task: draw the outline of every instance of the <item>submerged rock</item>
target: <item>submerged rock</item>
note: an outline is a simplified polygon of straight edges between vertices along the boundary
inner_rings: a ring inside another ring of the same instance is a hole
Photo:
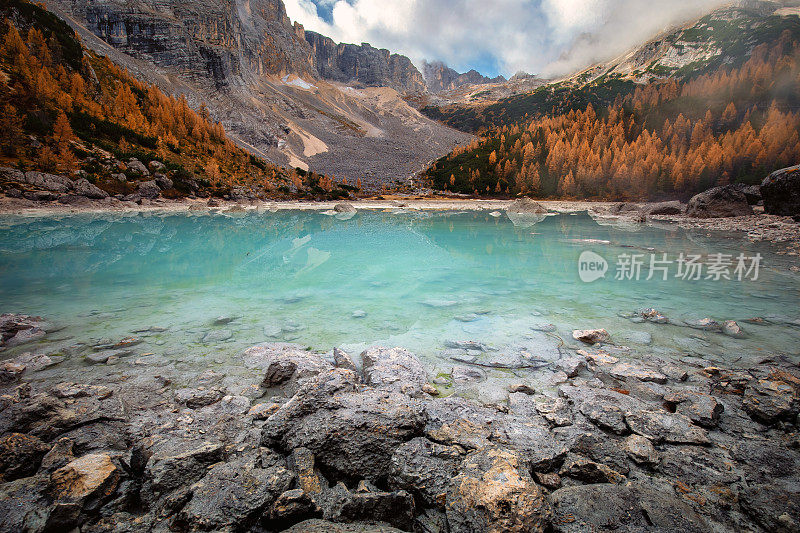
[[[604,329],[596,329],[594,330],[574,330],[572,334],[573,338],[587,344],[592,345],[599,343],[608,343],[610,340],[610,334]]]

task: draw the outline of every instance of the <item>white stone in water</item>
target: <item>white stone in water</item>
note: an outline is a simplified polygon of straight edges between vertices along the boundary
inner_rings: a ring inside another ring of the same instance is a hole
[[[742,338],[744,335],[744,333],[738,324],[732,320],[724,322],[722,327],[723,333],[729,336],[737,338]]]
[[[609,332],[604,329],[597,329],[593,330],[574,330],[572,335],[574,339],[592,345],[598,343],[608,342],[610,338]]]
[[[356,310],[351,314],[352,318],[357,319],[365,318],[367,315],[366,311],[362,310]]]

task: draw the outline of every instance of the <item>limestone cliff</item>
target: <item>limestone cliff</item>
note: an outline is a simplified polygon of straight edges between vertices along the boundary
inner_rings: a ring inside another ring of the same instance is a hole
[[[113,0],[62,0],[57,2],[84,23],[85,27],[97,36],[117,49],[137,58],[151,62],[161,67],[177,68],[195,82],[211,82],[218,89],[228,86],[234,78],[252,75],[292,73],[303,76],[316,77],[307,43],[297,36],[286,14],[282,0],[137,0],[124,2]]]
[[[421,74],[407,57],[391,53],[385,49],[376,49],[366,42],[360,45],[348,44],[337,44],[331,39],[315,32],[305,31],[305,38],[312,48],[313,63],[320,75],[327,79],[346,83],[355,82],[371,87],[387,86],[405,94],[426,92],[425,82]]]

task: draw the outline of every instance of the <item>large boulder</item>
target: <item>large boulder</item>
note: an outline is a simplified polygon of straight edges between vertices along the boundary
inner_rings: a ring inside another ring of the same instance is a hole
[[[687,216],[695,218],[714,218],[735,217],[752,215],[753,211],[744,193],[736,187],[732,186],[724,186],[720,187],[716,187],[694,196],[690,201],[687,210]]]
[[[374,387],[390,391],[398,392],[412,396],[418,396],[422,394],[423,388],[427,382],[427,373],[416,355],[402,348],[387,348],[379,347],[365,350],[361,355],[365,383]]]
[[[532,478],[523,459],[515,451],[493,447],[488,447],[472,453],[465,458],[457,475],[452,479],[446,498],[446,513],[451,533],[482,532],[506,532],[510,533],[541,532],[546,530],[551,516],[551,508],[542,491]]]
[[[63,193],[72,189],[73,185],[72,180],[64,176],[56,175],[33,171],[25,172],[25,181],[29,184],[35,187],[49,191]]]
[[[376,480],[386,479],[394,470],[391,460],[395,450],[403,443],[422,433],[426,420],[424,408],[419,402],[404,394],[359,386],[356,374],[350,370],[336,369],[319,375],[305,383],[294,396],[267,420],[262,431],[262,444],[268,447],[289,450],[304,447],[310,449],[320,466],[327,470],[336,472],[346,478]]]
[[[151,199],[157,198],[160,194],[161,190],[155,180],[140,182],[137,185],[137,189],[136,193],[142,198],[146,198]]]
[[[800,166],[795,166],[774,172],[763,181],[761,187],[761,192],[763,199],[765,212],[768,214],[786,216],[793,216],[800,215]]]
[[[684,213],[685,207],[680,201],[668,201],[666,202],[647,204],[642,208],[642,212],[649,215],[678,215]]]
[[[293,476],[286,468],[278,466],[269,469],[255,468],[246,461],[240,460],[235,462],[214,464],[202,479],[191,486],[191,499],[181,511],[175,523],[191,530],[216,531],[242,529],[247,525],[253,525],[257,519],[276,498],[291,487]]]
[[[393,487],[407,490],[412,492],[428,505],[443,508],[450,480],[454,477],[462,461],[463,448],[436,443],[424,438],[419,437],[401,445],[394,453],[392,460],[395,471],[390,481]]]
[[[25,182],[25,176],[23,172],[17,169],[10,167],[0,167],[0,181],[7,182],[14,182],[21,183]]]
[[[93,199],[103,199],[109,197],[108,193],[94,185],[84,178],[80,178],[73,183],[73,187],[76,194]]]

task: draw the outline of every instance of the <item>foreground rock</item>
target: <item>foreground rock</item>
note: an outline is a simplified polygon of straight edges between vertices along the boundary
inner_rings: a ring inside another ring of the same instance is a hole
[[[15,382],[0,385],[0,532],[9,531],[221,531],[488,532],[571,531],[795,531],[800,523],[798,421],[800,410],[800,369],[786,360],[733,368],[681,357],[630,360],[624,347],[609,345],[607,350],[564,348],[563,358],[551,366],[518,369],[499,388],[498,400],[485,404],[462,397],[431,398],[425,393],[426,373],[415,354],[399,348],[373,348],[362,353],[363,371],[342,351],[318,355],[287,343],[251,347],[229,376],[219,369],[200,371],[119,363],[112,368],[79,366],[98,375],[114,370],[104,385],[33,379],[24,371]],[[507,370],[486,369],[468,386],[498,386],[493,373]],[[458,376],[472,380],[474,376],[459,369]],[[100,349],[120,343],[98,342]],[[34,365],[37,357],[19,358]]]
[[[763,181],[761,185],[761,194],[763,198],[765,213],[774,215],[787,216],[795,216],[800,215],[800,166],[795,166],[774,172]]]
[[[520,456],[512,451],[489,447],[470,454],[465,458],[457,476],[452,481],[447,496],[447,517],[451,532],[456,533],[482,531],[513,532],[544,532],[550,520],[551,509],[541,490],[531,477]]]
[[[388,476],[393,471],[391,460],[395,450],[405,441],[420,434],[425,422],[424,410],[419,402],[402,393],[359,387],[357,376],[351,371],[336,369],[312,379],[301,387],[293,398],[267,420],[262,433],[262,441],[265,446],[289,450],[303,447],[312,451],[321,465],[347,476],[356,476],[372,480],[379,480]]]
[[[718,218],[748,216],[754,213],[745,194],[737,188],[732,186],[723,186],[714,188],[694,196],[689,202],[686,214],[690,217],[699,218]]]

